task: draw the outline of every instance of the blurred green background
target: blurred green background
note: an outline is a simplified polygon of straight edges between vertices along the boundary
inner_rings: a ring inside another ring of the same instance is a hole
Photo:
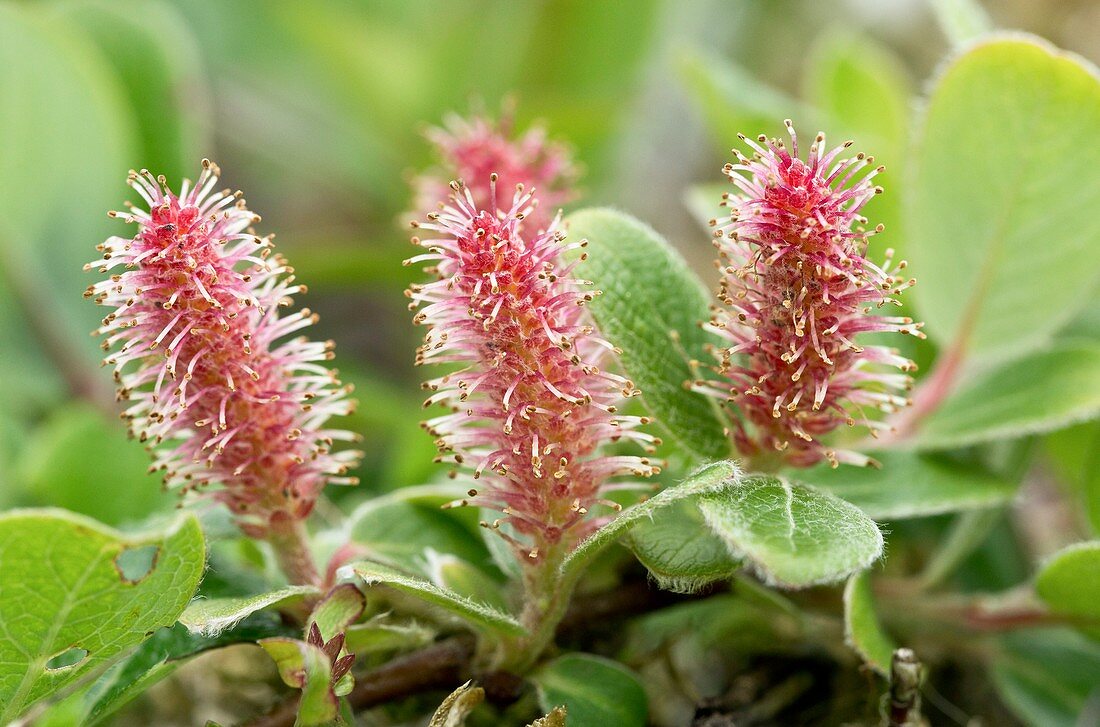
[[[629,3],[553,1],[312,2],[103,0],[88,2],[0,2],[0,506],[58,504],[121,525],[173,502],[145,472],[147,456],[118,426],[109,372],[97,369],[100,353],[88,333],[104,313],[80,296],[96,275],[81,270],[105,236],[133,232],[104,214],[127,198],[126,170],[145,166],[172,182],[195,174],[204,155],[220,163],[226,184],[241,189],[311,292],[298,301],[322,313],[314,336],[338,341],[338,367],[358,387],[361,409],[349,426],[366,437],[360,493],[419,483],[432,476],[430,439],[418,430],[420,374],[410,365],[419,333],[410,325],[402,290],[420,274],[399,264],[408,253],[409,175],[432,161],[421,131],[451,110],[498,109],[504,96],[515,96],[520,128],[540,119],[555,138],[570,142],[584,167],[582,204],[612,204],[643,218],[674,241],[706,276],[712,247],[684,193],[696,183],[717,183],[735,131],[778,133],[781,116],[840,124],[837,134],[867,130],[867,146],[900,158],[916,93],[950,46],[926,0],[849,0],[845,2],[636,0]],[[1032,31],[1094,60],[1100,57],[1100,4],[1086,0],[998,0],[986,4],[995,25]],[[872,94],[867,118],[846,118],[845,93]],[[892,221],[903,178],[896,171],[878,216]],[[822,79],[816,62],[825,55],[841,75]]]

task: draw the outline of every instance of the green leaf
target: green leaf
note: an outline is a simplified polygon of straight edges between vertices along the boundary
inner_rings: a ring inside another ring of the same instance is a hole
[[[207,651],[238,643],[251,643],[263,638],[294,635],[298,630],[285,625],[278,616],[268,613],[259,613],[248,617],[215,637],[206,637],[194,634],[181,624],[159,630],[134,652],[113,666],[84,693],[80,695],[80,724],[91,725],[105,718],[172,673],[187,660]]]
[[[651,522],[644,522],[632,529],[625,538],[625,543],[654,578],[660,588],[680,593],[693,593],[708,584],[730,578],[740,567],[740,562],[731,556],[725,543],[707,527],[697,507],[689,502],[680,502],[655,513]]]
[[[901,451],[884,451],[873,452],[881,467],[847,467],[833,468],[826,465],[798,471],[788,471],[789,475],[856,505],[870,517],[880,520],[895,520],[953,512],[986,508],[1007,503],[1015,495],[1016,485],[985,472],[974,465],[952,461],[943,456]]]
[[[821,126],[821,115],[817,110],[762,82],[753,74],[717,55],[693,51],[681,56],[678,63],[681,75],[702,111],[711,133],[726,149],[737,141],[738,132],[753,138],[762,133],[772,137],[785,135],[783,119],[796,119],[801,124]]]
[[[987,13],[977,0],[931,0],[931,4],[938,22],[950,41],[956,46],[965,44],[982,35],[992,31],[993,25]]]
[[[1053,612],[1082,620],[1081,631],[1100,640],[1100,539],[1072,545],[1060,551],[1044,564],[1036,577],[1035,588],[1037,593]]]
[[[892,655],[896,647],[891,638],[884,632],[875,612],[873,598],[868,573],[864,571],[849,578],[844,591],[845,640],[876,673],[889,678]]]
[[[920,575],[919,583],[923,590],[930,590],[940,584],[962,566],[973,553],[987,541],[1004,518],[1004,509],[995,509],[967,511],[957,516],[940,538]]]
[[[1055,432],[1045,437],[1045,449],[1062,480],[1072,486],[1083,503],[1086,516],[1094,534],[1100,534],[1100,421],[1094,421]]]
[[[733,190],[729,183],[707,183],[690,186],[685,194],[684,202],[693,219],[697,220],[710,234],[713,230],[710,225],[711,220],[728,219],[730,213],[729,208],[722,205],[723,195]]]
[[[585,567],[605,547],[616,541],[636,526],[648,520],[660,509],[686,498],[694,498],[709,492],[718,492],[735,487],[742,475],[736,464],[731,461],[720,461],[703,466],[691,474],[682,482],[666,489],[649,499],[626,509],[579,544],[564,560],[561,569],[565,582],[575,582]]]
[[[725,540],[733,554],[743,558],[768,584],[796,588],[839,581],[867,567],[883,554],[883,538],[875,523],[856,507],[830,494],[772,476],[755,474],[742,477],[734,486],[700,497],[699,505],[708,525]]]
[[[477,629],[515,636],[522,636],[526,633],[522,626],[511,616],[493,607],[440,587],[424,579],[401,572],[383,564],[364,561],[342,567],[337,575],[343,580],[358,579],[368,586],[380,584],[408,594],[439,608],[452,617],[456,616]]]
[[[442,504],[463,497],[464,491],[453,488],[426,488],[410,494],[398,491],[389,496],[370,500],[358,508],[349,520],[349,539],[363,549],[366,557],[403,569],[417,571],[427,576],[427,552],[432,551],[452,554],[476,566],[493,570],[492,559],[478,532],[475,513],[469,508],[439,509]]]
[[[542,666],[530,678],[536,685],[540,707],[547,712],[563,704],[566,708],[569,724],[578,726],[615,725],[619,727],[644,727],[649,719],[646,693],[637,676],[623,665],[607,659],[587,654],[574,653],[562,656]]]
[[[430,719],[428,727],[463,727],[466,722],[466,718],[472,710],[484,701],[485,693],[483,688],[472,686],[472,681],[468,681],[450,694],[441,704]]]
[[[1089,343],[1059,345],[1021,358],[983,375],[964,386],[924,420],[914,445],[925,448],[954,448],[993,440],[1047,432],[1100,415],[1100,345]]]
[[[18,467],[23,486],[22,498],[32,505],[50,505],[75,511],[111,525],[118,525],[143,519],[155,511],[165,511],[178,500],[178,495],[165,491],[160,477],[149,473],[149,455],[136,440],[129,439],[117,420],[110,419],[89,404],[76,402],[59,409],[34,431],[22,454]]]
[[[437,631],[415,622],[399,623],[391,622],[389,614],[383,614],[363,623],[350,626],[346,632],[346,649],[357,656],[394,651],[407,651],[431,644]]]
[[[847,138],[855,140],[857,148],[875,157],[875,163],[887,167],[874,181],[887,191],[868,201],[861,213],[871,221],[871,226],[881,222],[886,230],[874,238],[871,254],[881,256],[887,247],[894,247],[902,258],[906,255],[901,220],[901,190],[908,139],[912,82],[903,63],[890,48],[846,29],[836,28],[822,35],[812,48],[806,61],[805,98],[821,110],[829,122],[825,129],[833,146]],[[807,136],[818,130],[806,127],[796,118],[795,125]]]
[[[331,663],[329,657],[318,647],[300,640],[282,637],[274,637],[260,640],[259,644],[275,662],[282,680],[289,686],[300,689],[302,693],[298,707],[298,717],[295,723],[296,727],[307,727],[329,724],[336,720],[338,713],[338,700],[331,688]]]
[[[184,18],[167,3],[144,0],[82,0],[61,5],[58,9],[62,15],[76,24],[99,48],[121,84],[136,117],[141,163],[158,174],[165,174],[174,184],[182,176],[193,176],[199,172],[198,162],[208,143],[205,132],[211,125],[210,113],[212,100],[205,82],[199,50]]]
[[[0,158],[0,273],[34,318],[23,322],[41,340],[49,340],[50,358],[66,367],[66,379],[94,393],[109,392],[109,381],[92,368],[102,355],[88,334],[103,314],[73,291],[81,291],[91,282],[80,266],[95,256],[94,245],[118,229],[118,223],[107,219],[105,210],[117,207],[125,193],[125,170],[134,163],[128,141],[132,131],[131,118],[111,69],[78,29],[45,5],[4,3],[0,5],[0,84],[5,112],[0,115],[0,136],[5,146]],[[0,340],[7,356],[25,357],[23,352]],[[28,368],[18,374],[19,381],[33,379]]]
[[[355,585],[346,582],[331,589],[315,608],[310,617],[311,621],[317,624],[323,640],[327,642],[340,633],[344,632],[359,619],[366,607],[365,597]]]
[[[429,550],[426,554],[426,571],[433,582],[449,590],[502,610],[506,609],[508,605],[501,582],[487,575],[484,571],[453,555]]]
[[[192,632],[209,637],[215,636],[251,615],[261,611],[301,601],[310,596],[320,595],[319,589],[312,586],[288,586],[271,592],[247,596],[201,599],[193,601],[180,616],[179,621]]]
[[[1002,649],[996,656],[992,670],[993,681],[1002,698],[1029,727],[1080,727],[1079,717],[1088,704],[1100,697],[1096,676],[1100,671],[1100,646],[1072,631],[1063,629],[1036,629],[1016,632],[1001,638]]]
[[[105,665],[150,636],[158,627],[173,625],[199,584],[205,561],[204,540],[196,517],[184,516],[163,534],[127,536],[88,519],[58,510],[19,510],[0,515],[0,624],[5,624],[0,641],[0,723],[6,724],[33,703]]]
[[[593,281],[602,294],[588,305],[604,337],[623,351],[620,358],[624,369],[640,389],[647,408],[672,438],[705,461],[728,456],[731,448],[713,402],[705,396],[685,389],[683,384],[697,377],[688,362],[713,358],[705,350],[708,337],[699,325],[710,317],[708,293],[677,252],[655,230],[623,213],[608,209],[586,209],[566,218],[571,238],[588,240],[588,260],[578,267],[578,275]]]
[[[1100,276],[1100,221],[1089,202],[1100,196],[1100,147],[1080,142],[1100,135],[1100,83],[1096,70],[1077,57],[1060,52],[1041,41],[1017,37],[994,39],[975,45],[948,65],[933,89],[918,135],[915,175],[908,217],[909,250],[913,273],[921,283],[912,291],[927,332],[938,342],[954,346],[972,359],[1004,359],[1036,350],[1088,303]]]

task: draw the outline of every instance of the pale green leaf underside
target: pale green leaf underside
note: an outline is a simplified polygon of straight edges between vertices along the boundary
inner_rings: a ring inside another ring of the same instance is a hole
[[[883,451],[872,453],[882,466],[860,468],[844,466],[835,469],[826,465],[789,474],[856,505],[870,517],[880,520],[894,520],[991,507],[1006,503],[1015,495],[1016,486],[969,465],[952,462],[942,457],[906,451]]]
[[[733,486],[700,497],[699,506],[710,528],[723,538],[734,555],[741,557],[767,582],[773,585],[796,588],[839,581],[868,566],[880,557],[883,551],[883,538],[875,523],[856,507],[830,494],[772,476],[755,474],[743,477]]]
[[[544,665],[530,677],[537,689],[540,707],[547,713],[564,704],[567,714],[567,724],[581,726],[614,725],[618,727],[642,727],[647,723],[648,711],[646,692],[636,675],[619,663],[593,655],[575,653],[562,656]]]
[[[205,563],[205,547],[199,523],[192,515],[181,518],[164,534],[126,536],[92,520],[57,510],[24,510],[0,514],[0,706],[0,723],[7,724],[29,705],[102,666],[145,639],[158,628],[173,624],[197,588]],[[122,563],[139,550],[153,557],[143,573],[115,563],[124,552]],[[46,667],[56,657],[61,657],[55,664],[76,660],[71,666]]]
[[[369,586],[377,584],[384,585],[413,596],[440,608],[452,615],[460,618],[476,628],[510,635],[521,636],[525,634],[525,630],[513,617],[486,604],[478,602],[454,592],[442,588],[424,579],[404,573],[383,564],[362,561],[340,568],[339,577],[344,580],[357,579]]]
[[[271,592],[251,596],[202,599],[192,602],[180,616],[179,621],[193,633],[209,636],[215,636],[227,629],[232,627],[248,616],[257,612],[303,599],[308,596],[321,594],[315,586],[288,586]]]
[[[874,609],[873,596],[867,571],[853,575],[847,582],[844,593],[845,637],[847,644],[858,653],[864,661],[882,676],[888,676],[893,652],[896,646],[882,628]]]
[[[938,409],[925,420],[917,436],[916,446],[926,448],[952,448],[993,440],[1046,432],[1096,417],[1100,412],[1100,345],[1083,343],[1063,345],[1026,356],[987,373],[954,394]]]
[[[1081,619],[1082,630],[1100,640],[1100,539],[1069,546],[1055,554],[1042,568],[1036,577],[1035,588],[1038,595],[1054,612]]]
[[[632,529],[625,539],[626,543],[662,589],[683,593],[691,593],[708,584],[730,578],[740,567],[740,562],[731,556],[725,542],[710,530],[696,506],[689,501],[682,501],[662,510],[654,516],[652,522],[644,522]]]
[[[588,239],[588,259],[577,268],[577,276],[593,281],[602,294],[588,305],[604,337],[622,351],[621,364],[641,391],[644,403],[659,423],[675,440],[706,461],[728,456],[730,445],[712,402],[702,395],[685,389],[684,383],[697,377],[688,361],[707,361],[712,357],[703,349],[708,337],[698,325],[711,317],[708,310],[709,294],[678,253],[652,228],[623,213],[608,209],[587,209],[566,218],[571,239]]]
[[[1085,305],[1100,276],[1100,216],[1095,215],[1095,201],[1100,195],[1100,146],[1088,141],[1100,135],[1100,82],[1093,67],[1036,39],[1018,37],[997,38],[975,45],[951,62],[934,86],[918,136],[912,203],[908,210],[909,252],[919,284],[913,292],[928,333],[942,344],[960,339],[968,357],[1003,360],[1036,349]]]

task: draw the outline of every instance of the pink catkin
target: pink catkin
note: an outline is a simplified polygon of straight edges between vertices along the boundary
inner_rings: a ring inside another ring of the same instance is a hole
[[[164,470],[166,484],[187,492],[218,484],[211,494],[230,508],[244,532],[254,537],[268,537],[272,525],[305,519],[327,483],[355,484],[346,474],[359,453],[331,450],[333,440],[354,440],[351,433],[325,427],[330,416],[349,414],[354,405],[324,362],[332,358],[333,343],[285,337],[317,321],[307,308],[281,318],[278,309],[291,305],[291,295],[304,291],[281,256],[272,254],[271,238],[258,238],[249,227],[258,220],[238,194],[215,190],[219,169],[207,160],[194,187],[186,179],[177,195],[146,171],[131,174],[128,181],[149,206],[149,212],[131,205],[128,212],[110,214],[140,226],[134,238],[111,237],[99,247],[104,256],[86,266],[104,272],[122,269],[85,293],[111,310],[96,333],[105,336],[106,364],[113,366],[121,400],[132,402],[123,414],[134,434],[151,447],[170,441],[171,445],[155,450],[154,470]]]
[[[425,383],[431,393],[424,405],[442,404],[452,411],[424,423],[445,456],[465,466],[479,483],[461,503],[496,509],[505,515],[491,526],[510,525],[503,534],[526,562],[537,562],[550,550],[568,549],[603,520],[590,512],[599,504],[617,510],[604,493],[628,483],[610,484],[618,476],[647,477],[658,470],[646,457],[605,455],[600,445],[622,439],[636,440],[649,452],[659,441],[635,428],[649,420],[616,413],[622,399],[638,393],[630,381],[599,369],[599,361],[612,347],[596,333],[583,306],[593,298],[563,258],[567,250],[585,247],[585,242],[567,244],[555,221],[542,233],[521,233],[521,224],[534,201],[520,186],[509,208],[497,208],[495,176],[491,176],[488,206],[480,206],[469,189],[456,182],[450,205],[417,226],[431,237],[413,241],[427,251],[406,263],[428,262],[435,281],[409,289],[416,323],[430,327],[416,364],[441,363],[462,365],[462,369]]]
[[[479,209],[490,206],[490,175],[496,173],[500,189],[510,189],[521,183],[530,191],[537,194],[542,206],[534,208],[522,224],[533,232],[548,230],[558,208],[575,198],[574,185],[578,173],[567,147],[549,140],[544,129],[535,126],[517,137],[511,115],[506,111],[497,122],[479,115],[468,119],[452,114],[445,119],[444,126],[430,129],[426,135],[435,148],[440,164],[439,169],[418,178],[414,184],[416,209],[431,210],[447,205],[451,194],[449,179],[463,180]]]
[[[906,317],[874,315],[874,309],[898,304],[896,296],[915,282],[897,276],[907,263],[892,267],[893,250],[886,250],[886,263],[880,268],[865,257],[869,237],[883,227],[867,231],[858,210],[883,188],[872,185],[871,179],[883,170],[864,154],[842,157],[851,142],[826,151],[824,133],[815,138],[806,161],[799,160],[797,135],[788,120],[791,148],[774,139],[743,140],[753,151],[751,159],[734,150],[738,160],[723,169],[738,190],[724,197],[732,212],[728,221],[713,221],[723,275],[718,295],[721,304],[706,327],[730,343],[719,351],[718,372],[725,381],[695,381],[695,388],[733,403],[740,415],[733,436],[738,449],[749,458],[777,454],[789,465],[810,466],[822,460],[864,465],[873,462],[860,453],[831,449],[820,438],[843,424],[868,426],[873,436],[886,425],[867,414],[867,408],[891,412],[908,404],[902,393],[912,384],[906,373],[916,366],[890,348],[857,344],[857,335],[873,332],[896,332],[923,337],[919,324]],[[881,365],[899,368],[903,373],[889,373]]]

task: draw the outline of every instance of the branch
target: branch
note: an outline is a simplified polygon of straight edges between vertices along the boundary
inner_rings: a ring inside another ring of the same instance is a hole
[[[347,698],[353,709],[358,711],[434,689],[452,689],[466,677],[474,653],[475,641],[472,635],[461,635],[436,643],[421,650],[398,657],[382,666],[356,678],[356,685]],[[645,613],[706,595],[687,596],[659,590],[646,581],[634,581],[611,591],[585,595],[575,598],[557,630],[558,635],[575,636],[598,628],[610,618]],[[295,694],[266,714],[246,723],[243,727],[294,727],[300,695]],[[493,684],[484,685],[497,694],[504,694],[514,685],[504,673],[481,675]]]

